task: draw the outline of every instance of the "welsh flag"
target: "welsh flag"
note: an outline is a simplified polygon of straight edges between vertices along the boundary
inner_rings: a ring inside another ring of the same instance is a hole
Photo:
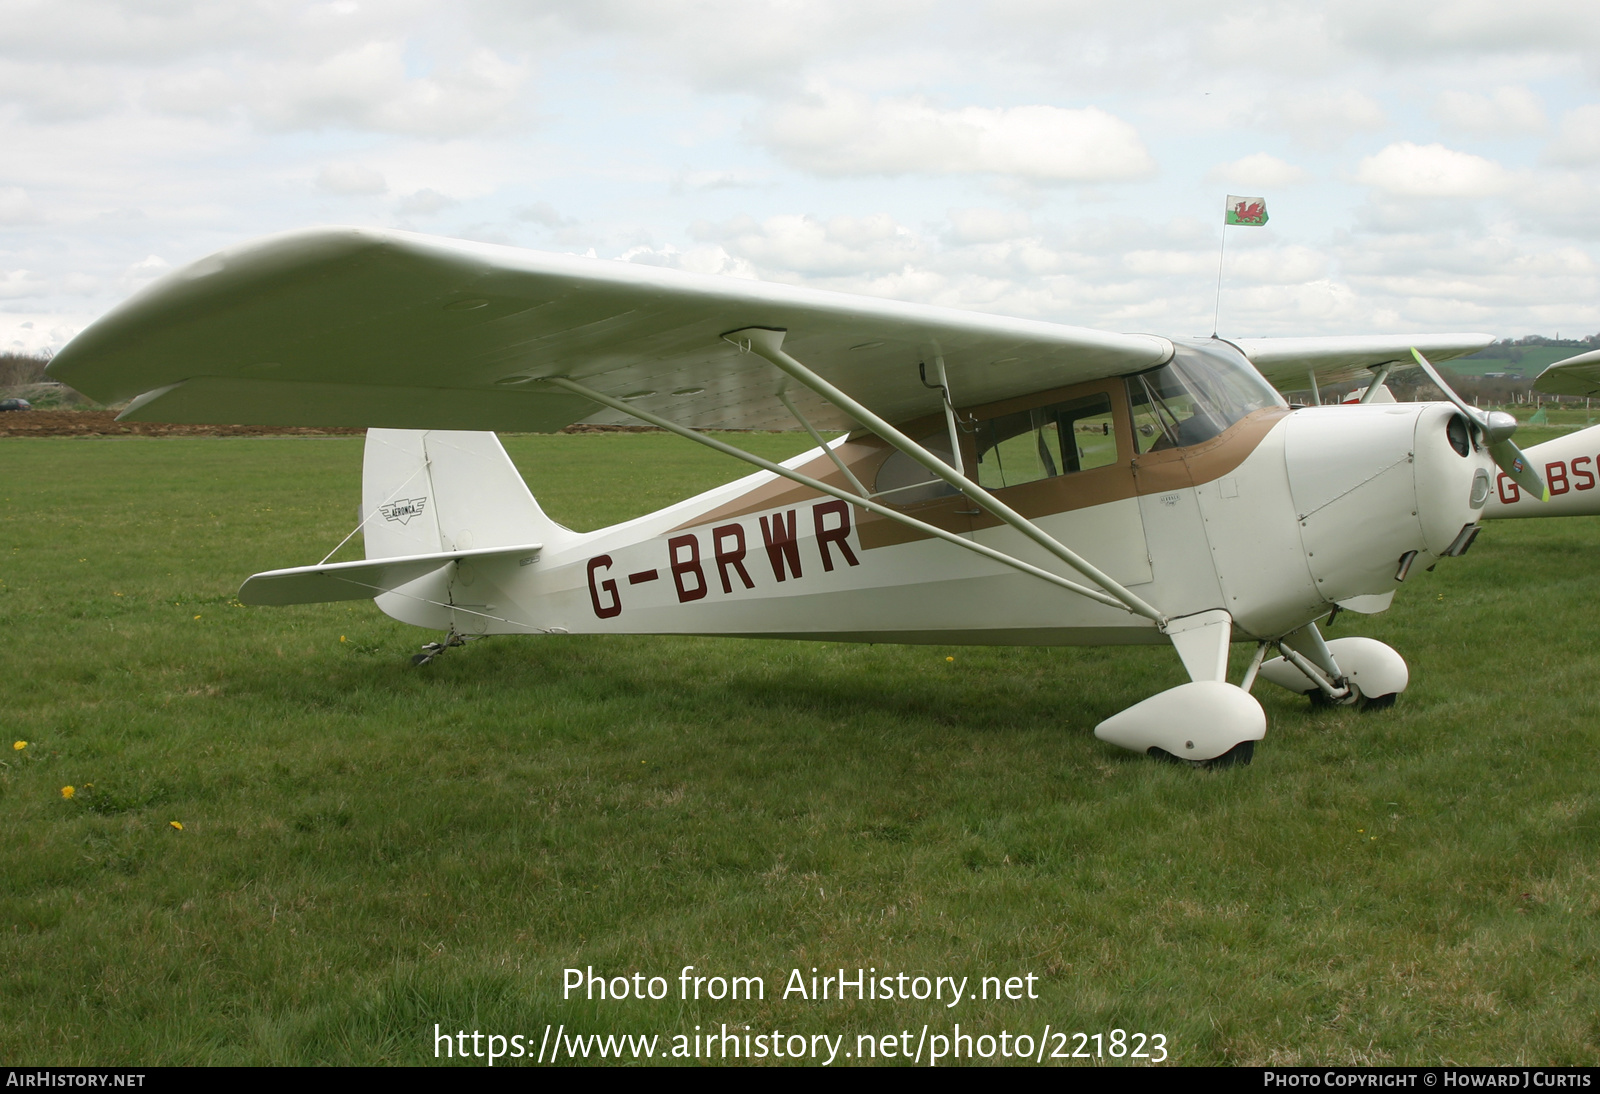
[[[1228,195],[1226,200],[1225,225],[1262,226],[1269,220],[1264,197],[1245,197]]]

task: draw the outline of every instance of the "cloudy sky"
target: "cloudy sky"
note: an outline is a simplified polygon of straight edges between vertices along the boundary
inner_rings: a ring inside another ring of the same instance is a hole
[[[1200,335],[1210,331],[1225,194],[1265,195],[1270,226],[1229,230],[1220,331],[1225,335],[1479,330],[1503,336],[1600,332],[1600,9],[1592,0],[1340,0],[1336,3],[1184,0],[571,0],[202,0],[0,0],[0,349],[50,349],[150,278],[242,239],[311,224],[374,225],[872,294],[1121,330]]]

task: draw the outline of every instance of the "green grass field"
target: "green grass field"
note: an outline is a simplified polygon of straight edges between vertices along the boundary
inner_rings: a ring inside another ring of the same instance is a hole
[[[539,1038],[547,1022],[578,1032],[689,1033],[696,1026],[844,1035],[937,1032],[1139,1031],[1164,1034],[1173,1063],[1590,1063],[1600,1055],[1600,728],[1596,705],[1600,519],[1491,524],[1468,556],[1412,578],[1386,616],[1339,618],[1332,634],[1370,634],[1397,647],[1412,665],[1413,687],[1387,714],[1322,711],[1262,683],[1271,728],[1251,767],[1210,773],[1159,764],[1095,741],[1091,727],[1114,711],[1185,678],[1171,650],[934,648],[654,638],[492,638],[414,670],[407,658],[434,635],[388,621],[367,603],[272,610],[239,607],[232,594],[250,571],[318,560],[353,524],[362,447],[359,438],[0,440],[0,708],[6,734],[0,756],[0,1059],[17,1064],[431,1063],[434,1026]],[[639,513],[741,473],[740,466],[661,434],[509,437],[506,444],[553,517],[585,529]],[[817,1002],[778,998],[791,968],[1039,978],[1037,1001]],[[666,976],[675,996],[659,1003],[562,1001],[562,969]],[[709,975],[763,975],[765,1002],[677,1001],[681,966]],[[774,458],[803,447],[793,435],[739,439]]]

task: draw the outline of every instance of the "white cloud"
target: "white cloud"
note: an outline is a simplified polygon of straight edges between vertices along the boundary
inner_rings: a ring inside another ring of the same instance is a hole
[[[1210,329],[1220,196],[1314,185],[1314,200],[1275,203],[1272,227],[1230,237],[1224,329],[1309,333],[1484,324],[1492,330],[1576,329],[1600,309],[1595,273],[1546,257],[1561,247],[1600,260],[1599,16],[1577,0],[1313,0],[1287,5],[1258,0],[1129,0],[1120,6],[1077,0],[874,0],[459,0],[238,0],[232,3],[0,0],[0,269],[24,270],[41,331],[71,327],[167,267],[135,261],[154,252],[180,264],[246,238],[356,212],[369,221],[676,266],[1109,327],[1179,332]],[[1523,137],[1542,123],[1551,140],[1543,166],[1469,141]],[[1391,265],[1368,270],[1360,256],[1376,249]],[[1335,154],[1353,136],[1361,151]]]
[[[10,61],[0,66],[0,101],[13,105],[27,118],[44,123],[68,121],[96,116],[110,111],[123,95],[122,80],[118,74],[86,65],[40,64],[23,61]]]
[[[514,214],[517,219],[539,224],[548,228],[568,227],[574,223],[572,218],[562,216],[550,202],[536,202],[516,210]]]
[[[23,224],[38,220],[38,215],[26,191],[19,187],[0,187],[0,224],[7,225]]]
[[[965,208],[949,210],[950,229],[949,238],[958,244],[992,243],[1015,239],[1029,234],[1032,228],[1031,219],[1027,213],[989,208]]]
[[[999,108],[939,109],[918,98],[871,99],[853,92],[827,88],[767,110],[752,127],[752,136],[793,166],[825,176],[994,173],[1043,182],[1104,182],[1143,178],[1155,173],[1155,164],[1133,126],[1097,108],[1071,109],[1040,105]]]
[[[1540,98],[1525,86],[1501,86],[1489,95],[1453,90],[1441,92],[1435,100],[1433,113],[1448,128],[1473,135],[1493,137],[1516,137],[1542,134],[1549,126]]]
[[[1420,146],[1410,142],[1397,142],[1362,160],[1356,170],[1355,181],[1395,196],[1430,198],[1476,198],[1501,193],[1512,184],[1510,174],[1497,163],[1472,154],[1452,150],[1438,144]]]
[[[316,188],[332,193],[347,195],[368,195],[384,193],[389,187],[382,173],[363,165],[351,163],[333,163],[325,166],[319,171],[315,181]]]
[[[1600,163],[1600,102],[1577,107],[1563,115],[1557,136],[1546,151],[1545,158],[1548,162],[1569,165],[1584,165]]]
[[[0,271],[0,299],[17,299],[43,295],[48,288],[44,278],[35,272],[24,269]]]
[[[1235,186],[1264,188],[1293,186],[1307,181],[1310,177],[1305,170],[1266,153],[1256,153],[1231,162],[1217,165],[1207,174],[1209,179],[1228,183]]]
[[[1551,53],[1579,50],[1600,41],[1600,23],[1590,5],[1579,0],[1522,0],[1515,4],[1491,0],[1340,0],[1327,6],[1329,23],[1338,37],[1369,52],[1414,62],[1435,54],[1462,54]]]
[[[422,189],[406,196],[398,203],[397,209],[403,215],[410,216],[434,214],[458,203],[456,199],[432,189]]]
[[[220,119],[237,106],[243,97],[241,88],[235,77],[219,68],[206,66],[201,68],[160,71],[149,78],[145,85],[143,98],[145,103],[155,110],[176,115]]]
[[[730,255],[747,260],[760,270],[775,275],[802,275],[834,277],[898,269],[925,257],[926,245],[915,233],[883,213],[861,217],[835,217],[824,222],[805,215],[784,214],[758,222],[746,216],[721,224],[697,223],[693,234],[702,242],[718,242]]]
[[[1381,129],[1389,122],[1386,112],[1376,100],[1358,91],[1347,89],[1340,91],[1324,90],[1283,95],[1274,107],[1280,126],[1286,128],[1301,142],[1312,145],[1336,143],[1355,133]]]
[[[488,48],[475,49],[458,67],[437,69],[426,76],[409,76],[404,41],[369,42],[308,65],[290,64],[271,66],[256,78],[248,100],[252,113],[271,128],[286,130],[344,127],[427,136],[456,136],[481,131],[508,119],[516,106],[519,89],[529,73],[523,66],[504,61]]]

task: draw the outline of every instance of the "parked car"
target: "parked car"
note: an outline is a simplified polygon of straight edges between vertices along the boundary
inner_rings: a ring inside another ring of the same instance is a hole
[[[4,399],[0,399],[0,411],[11,411],[32,410],[32,405],[28,400],[20,398],[8,398]]]

